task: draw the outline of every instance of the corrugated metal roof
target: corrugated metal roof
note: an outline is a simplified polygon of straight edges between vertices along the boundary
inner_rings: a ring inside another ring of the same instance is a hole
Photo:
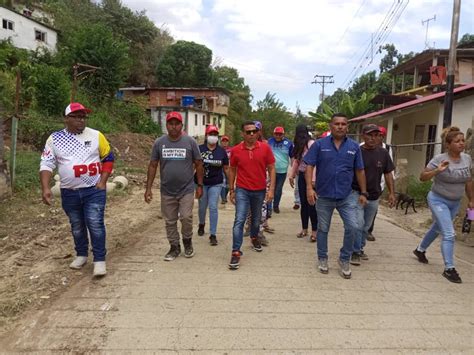
[[[397,105],[384,109],[363,115],[349,120],[351,122],[357,122],[376,117],[385,115],[385,114],[396,111],[405,109],[421,104],[435,100],[439,99],[444,98],[446,92],[444,91],[442,92],[426,96],[425,97],[408,102]],[[474,89],[474,84],[469,84],[458,87],[453,90],[455,95],[459,93]]]

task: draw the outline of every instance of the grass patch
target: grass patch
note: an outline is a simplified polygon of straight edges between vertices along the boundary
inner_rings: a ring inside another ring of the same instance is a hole
[[[415,199],[416,202],[419,202],[426,203],[426,197],[430,190],[432,185],[432,181],[427,181],[423,182],[413,176],[410,176],[408,181],[408,185],[407,190],[408,195]]]
[[[34,151],[17,150],[16,161],[16,167],[15,182],[14,191],[21,193],[30,193],[36,191],[40,186],[39,177],[39,173],[40,159],[41,153]],[[11,157],[8,155],[7,160]],[[8,164],[10,164],[9,160]]]

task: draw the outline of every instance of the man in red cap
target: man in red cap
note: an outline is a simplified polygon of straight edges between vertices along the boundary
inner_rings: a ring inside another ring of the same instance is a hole
[[[106,272],[105,258],[106,254],[106,231],[104,221],[104,214],[106,202],[106,184],[109,176],[113,170],[114,156],[109,144],[103,134],[96,130],[86,127],[86,119],[91,110],[78,103],[72,103],[65,108],[65,129],[52,133],[47,140],[41,159],[40,168],[40,177],[43,203],[50,205],[52,197],[50,183],[53,171],[57,168],[60,179],[62,206],[70,221],[77,256],[69,267],[73,269],[80,269],[86,264],[88,257],[89,242],[88,235],[90,236],[94,258],[94,276],[104,276]]]
[[[165,224],[167,237],[170,245],[170,251],[164,256],[164,261],[172,261],[181,254],[180,237],[177,226],[178,217],[182,226],[181,230],[184,248],[184,256],[190,258],[194,256],[194,251],[192,243],[193,225],[193,213],[194,196],[199,199],[203,190],[203,172],[202,159],[198,145],[194,139],[188,135],[183,134],[183,118],[179,112],[174,111],[168,113],[166,117],[167,134],[157,139],[154,144],[148,169],[145,194],[144,195],[145,202],[150,203],[153,197],[152,188],[158,165],[160,166],[161,211]],[[194,171],[196,172],[197,188],[195,193]]]
[[[273,212],[279,214],[280,210],[279,206],[282,195],[283,186],[286,179],[288,169],[293,153],[293,142],[284,136],[285,132],[284,128],[280,126],[274,127],[273,137],[268,140],[268,143],[271,148],[275,158],[275,166],[276,176],[275,193],[273,203],[270,203],[268,207],[268,212],[271,216],[272,208],[273,206]]]

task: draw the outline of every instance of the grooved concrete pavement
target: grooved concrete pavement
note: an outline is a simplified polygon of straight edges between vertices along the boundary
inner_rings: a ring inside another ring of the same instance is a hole
[[[189,260],[181,256],[172,263],[161,260],[168,249],[162,220],[152,220],[142,236],[129,236],[141,239],[134,247],[110,258],[108,262],[109,273],[104,279],[94,280],[87,276],[45,309],[27,317],[9,337],[1,341],[3,350],[43,352],[62,351],[123,353],[150,352],[170,354],[196,352],[201,354],[348,353],[372,354],[387,353],[473,353],[474,289],[473,263],[457,259],[457,267],[464,282],[460,285],[450,283],[441,276],[443,265],[438,245],[433,245],[427,255],[430,261],[428,265],[419,264],[411,253],[420,239],[391,224],[381,215],[376,224],[377,242],[369,242],[366,251],[370,258],[358,267],[352,266],[353,278],[347,281],[338,275],[337,258],[342,241],[342,223],[336,214],[333,219],[329,240],[330,256],[328,275],[319,274],[315,261],[315,244],[295,236],[300,226],[299,211],[292,211],[292,195],[289,189],[285,192],[280,215],[274,214],[270,224],[276,229],[275,235],[266,234],[271,244],[261,253],[253,252],[246,237],[239,271],[231,271],[226,267],[230,258],[233,205],[221,206],[218,233],[219,245],[211,248],[206,237],[194,237],[195,256]]]

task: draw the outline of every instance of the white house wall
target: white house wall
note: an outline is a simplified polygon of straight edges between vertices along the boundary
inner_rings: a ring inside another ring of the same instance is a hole
[[[20,48],[31,50],[35,50],[41,47],[47,48],[49,50],[54,52],[56,50],[57,36],[57,32],[33,20],[2,7],[0,7],[0,40],[5,40],[10,38],[14,46]],[[35,39],[35,29],[45,33],[46,33],[46,37],[45,42],[39,41]],[[14,25],[13,30],[4,29],[2,25],[3,19],[13,22]]]
[[[466,97],[455,100],[453,106],[452,125],[459,127],[462,132],[466,133],[468,128],[472,128],[472,124],[474,117],[474,96],[472,95]]]

